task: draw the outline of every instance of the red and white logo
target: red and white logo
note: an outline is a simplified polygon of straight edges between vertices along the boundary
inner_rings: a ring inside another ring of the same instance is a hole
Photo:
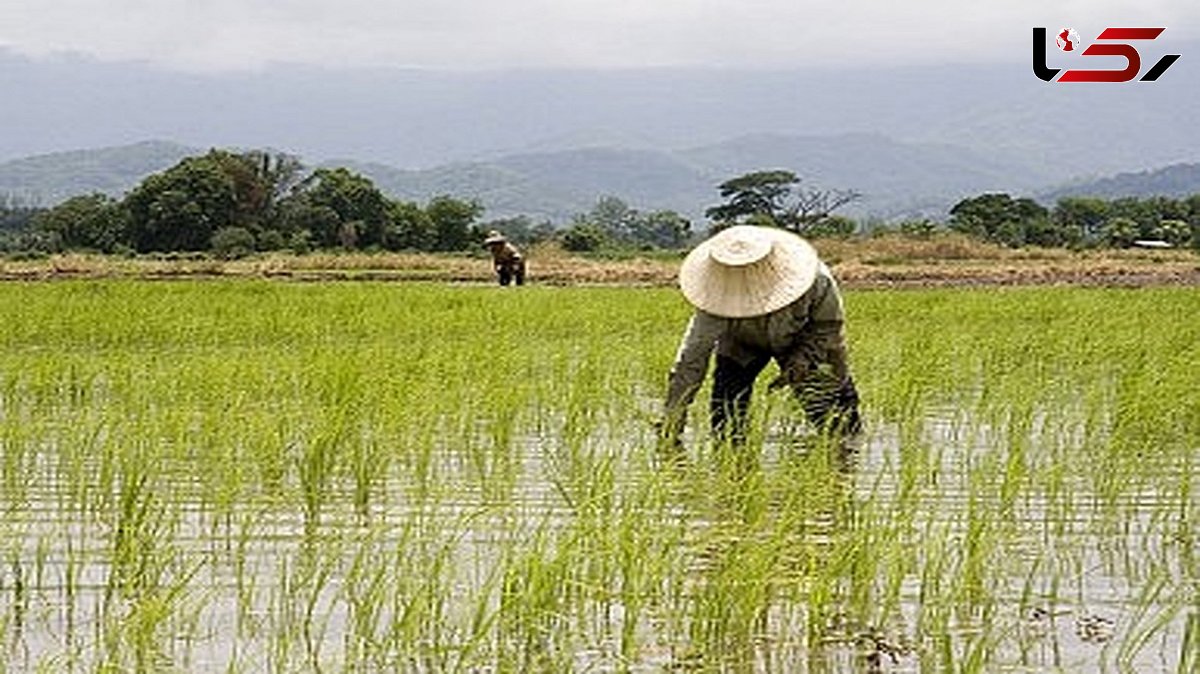
[[[1167,54],[1158,59],[1149,69],[1142,73],[1142,54],[1131,42],[1146,44],[1158,38],[1166,29],[1162,27],[1108,27],[1097,36],[1092,44],[1083,49],[1077,32],[1071,28],[1063,28],[1056,36],[1055,42],[1061,51],[1073,53],[1070,58],[1103,56],[1122,58],[1125,62],[1125,67],[1117,69],[1091,69],[1071,68],[1064,71],[1060,68],[1050,68],[1047,64],[1047,32],[1045,27],[1034,27],[1033,32],[1033,71],[1038,78],[1048,82],[1096,82],[1119,83],[1132,81],[1136,78],[1143,82],[1155,82],[1181,55]]]
[[[1079,36],[1075,29],[1071,28],[1064,28],[1057,34],[1056,42],[1059,49],[1065,52],[1075,51],[1078,47],[1080,43]]]

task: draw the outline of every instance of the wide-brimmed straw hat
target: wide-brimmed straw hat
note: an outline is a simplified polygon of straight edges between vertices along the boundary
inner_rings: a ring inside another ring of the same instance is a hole
[[[812,285],[820,264],[816,252],[808,242],[794,234],[777,228],[737,224],[724,230],[700,244],[687,255],[680,269],[679,284],[686,299],[700,310],[720,317],[741,318],[766,314],[786,306],[801,297]]]
[[[482,244],[486,246],[498,243],[503,243],[507,241],[506,237],[497,230],[490,230]]]

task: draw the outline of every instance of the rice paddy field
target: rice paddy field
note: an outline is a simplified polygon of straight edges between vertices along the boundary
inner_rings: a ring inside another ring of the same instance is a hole
[[[109,279],[0,284],[0,670],[60,672],[1184,672],[1200,672],[1200,576],[1196,550],[1200,448],[1200,288],[1014,288],[847,292],[851,360],[864,402],[868,431],[849,448],[832,444],[806,428],[793,400],[759,387],[750,446],[743,452],[709,442],[700,392],[682,457],[659,455],[652,426],[689,307],[670,288],[532,287],[366,282],[310,283],[241,279],[156,282]]]

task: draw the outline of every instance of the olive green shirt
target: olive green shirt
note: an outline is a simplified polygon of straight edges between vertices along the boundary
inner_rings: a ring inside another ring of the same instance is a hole
[[[797,383],[812,369],[827,363],[838,381],[846,379],[848,372],[843,326],[844,320],[843,302],[835,281],[823,262],[811,287],[793,303],[768,314],[745,318],[724,318],[697,310],[689,322],[670,373],[666,405],[667,417],[680,415],[693,400],[706,375],[710,358],[714,350],[721,356],[730,358],[744,365],[757,358],[772,357],[778,361],[785,377],[790,383]]]
[[[494,245],[490,247],[494,266],[498,269],[503,266],[515,266],[522,260],[522,256],[520,252],[512,243],[506,241],[499,245]]]

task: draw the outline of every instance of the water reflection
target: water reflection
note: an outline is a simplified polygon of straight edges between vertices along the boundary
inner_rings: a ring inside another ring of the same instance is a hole
[[[618,426],[570,443],[554,433],[516,437],[508,447],[483,447],[492,458],[480,463],[473,448],[448,447],[431,455],[427,479],[396,470],[380,477],[364,504],[351,477],[330,477],[317,507],[272,491],[226,505],[203,499],[188,464],[119,468],[111,495],[96,490],[102,465],[78,474],[92,487],[71,482],[52,460],[40,466],[21,490],[5,491],[0,597],[7,665],[15,669],[92,670],[105,662],[119,669],[170,667],[192,671],[259,670],[313,671],[352,661],[381,669],[436,671],[464,667],[558,670],[681,669],[758,672],[946,671],[974,658],[1032,669],[1090,670],[1107,662],[1126,662],[1142,671],[1177,671],[1194,645],[1194,534],[1185,526],[1194,475],[1170,474],[1115,503],[1101,503],[1082,474],[1031,478],[994,449],[1004,432],[948,414],[911,426],[879,424],[855,444],[836,443],[783,423],[769,423],[742,448],[690,438],[684,453],[654,457],[652,440]],[[1025,481],[1011,498],[1006,481]]]
[[[865,437],[844,438],[812,432],[809,428],[784,425],[766,433],[752,434],[743,442],[699,440],[694,457],[677,445],[658,455],[658,466],[673,481],[673,494],[690,523],[690,573],[694,594],[686,611],[691,621],[677,667],[727,671],[880,671],[885,659],[894,665],[910,649],[876,627],[856,623],[839,605],[837,579],[830,576],[830,567],[840,564],[838,546],[856,520],[854,482]]]

